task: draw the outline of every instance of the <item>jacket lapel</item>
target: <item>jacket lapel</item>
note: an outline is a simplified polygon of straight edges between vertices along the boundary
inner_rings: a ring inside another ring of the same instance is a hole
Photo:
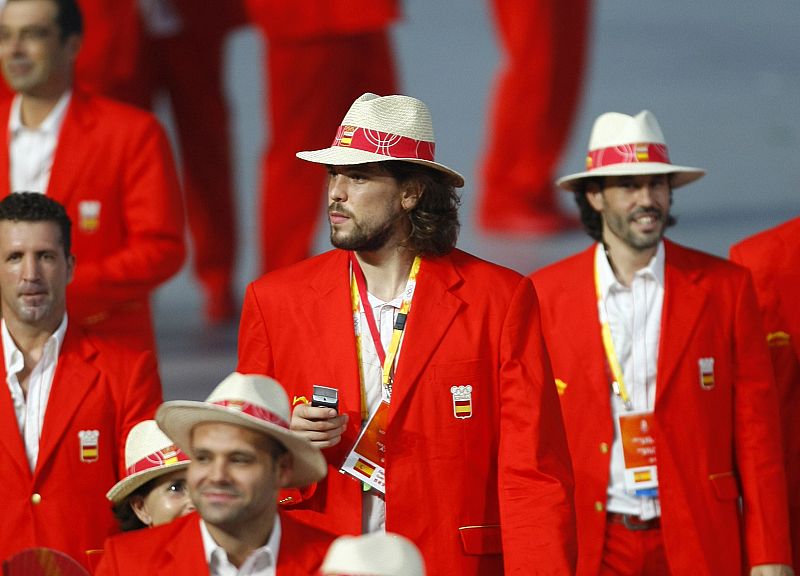
[[[20,433],[14,408],[11,398],[11,394],[6,383],[7,374],[4,361],[0,357],[0,374],[2,375],[3,389],[0,393],[0,449],[7,451],[12,456],[5,461],[14,463],[25,477],[30,478],[31,474],[23,441]],[[3,351],[2,342],[0,342],[0,352]]]
[[[195,512],[166,545],[164,549],[163,559],[156,574],[160,576],[191,576],[209,573],[209,567],[205,557],[205,553],[199,524],[200,516]]]
[[[87,114],[88,101],[86,96],[77,90],[73,90],[72,97],[61,128],[54,157],[52,170],[47,191],[49,196],[65,205],[69,205],[69,199],[76,190],[93,154],[102,149],[100,144],[90,142],[93,138],[95,119],[92,114]],[[81,146],[76,146],[75,142],[83,142]]]
[[[86,340],[80,338],[80,333],[68,328],[60,353],[47,406],[40,443],[39,455],[36,469],[38,473],[58,448],[75,413],[79,410],[85,397],[96,384],[99,373],[88,361],[96,352]]]
[[[449,256],[437,258],[423,258],[400,352],[392,395],[388,426],[419,382],[434,352],[447,332],[463,303],[463,302],[452,290],[463,281]]]
[[[665,240],[665,291],[661,325],[656,405],[668,386],[677,367],[683,364],[680,360],[704,308],[709,295],[706,287],[700,282],[701,270],[691,265],[691,255],[675,244]]]
[[[327,369],[328,382],[335,383],[340,391],[340,399],[351,399],[360,404],[360,374],[356,350],[355,332],[352,328],[353,323],[350,293],[349,261],[348,252],[341,250],[331,251],[324,263],[310,280],[308,299],[297,299],[304,304],[300,307],[307,323],[317,333],[321,347],[329,361],[318,363],[321,368]],[[349,406],[342,404],[339,409],[343,411],[349,409],[359,413],[360,405]],[[308,362],[314,362],[314,358],[308,357]]]
[[[3,124],[0,127],[3,130],[5,150],[0,156],[0,198],[4,198],[11,193],[10,149],[10,136],[8,127],[11,107],[14,98],[7,98],[2,104],[0,108],[0,121]]]

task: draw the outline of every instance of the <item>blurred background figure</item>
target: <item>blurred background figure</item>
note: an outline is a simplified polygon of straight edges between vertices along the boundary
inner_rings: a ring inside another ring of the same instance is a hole
[[[49,548],[30,548],[17,553],[2,562],[2,576],[89,576],[89,572],[73,559],[65,554]]]
[[[583,85],[590,19],[590,0],[491,0],[491,7],[505,61],[498,79],[485,133],[487,142],[480,178],[478,224],[484,231],[537,234],[550,234],[577,227],[577,220],[560,207],[553,183],[553,176],[568,140]]]
[[[223,58],[226,38],[233,29],[246,23],[241,0],[228,0],[218,3],[194,2],[190,0],[78,0],[85,14],[86,32],[82,50],[76,65],[76,79],[84,89],[149,109],[153,107],[158,95],[167,95],[175,124],[185,201],[192,246],[194,272],[203,292],[205,321],[213,326],[234,319],[237,311],[233,283],[233,274],[237,259],[236,217],[231,159],[228,104],[223,91]]]
[[[750,237],[734,245],[729,252],[733,261],[748,267],[752,272],[764,324],[764,331],[771,358],[778,390],[785,458],[793,559],[796,568],[800,562],[800,300],[797,295],[800,284],[800,216],[789,221]]]
[[[126,440],[125,453],[126,476],[113,486],[106,496],[112,502],[114,513],[118,520],[122,531],[129,531],[164,524],[189,513],[195,509],[189,497],[186,485],[186,470],[190,459],[159,428],[155,420],[145,420],[133,427]]]
[[[70,320],[98,336],[138,349],[155,350],[150,301],[151,292],[180,269],[185,256],[183,204],[172,153],[164,130],[150,113],[84,92],[74,84],[74,64],[82,42],[82,16],[75,0],[9,0],[0,13],[0,61],[4,78],[17,95],[0,106],[0,126],[7,127],[5,144],[0,147],[0,199],[20,190],[43,193],[63,204],[73,224],[73,250],[79,263],[68,291]]]
[[[327,553],[320,572],[321,576],[425,576],[425,569],[422,557],[419,551],[411,541],[400,535],[392,533],[377,532],[358,536],[341,536],[333,542]]]
[[[287,2],[283,0],[245,0],[251,18],[268,42],[264,76],[269,84],[265,114],[272,138],[262,160],[260,220],[261,273],[300,261],[310,255],[324,196],[325,172],[294,157],[297,150],[323,149],[331,143],[330,135],[335,133],[342,113],[361,93],[370,92],[385,95],[396,93],[395,65],[388,32],[389,25],[398,18],[397,0],[354,0],[347,2],[332,2],[328,0],[307,0],[303,2]]]

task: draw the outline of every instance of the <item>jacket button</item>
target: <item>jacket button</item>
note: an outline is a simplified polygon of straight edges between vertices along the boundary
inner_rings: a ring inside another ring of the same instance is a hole
[[[599,449],[602,454],[607,454],[609,450],[609,446],[606,442],[601,442],[599,446]]]
[[[41,502],[42,498],[40,494],[36,493],[35,493],[31,496],[31,500],[32,504],[37,505]]]
[[[596,501],[594,505],[595,510],[598,512],[602,512],[604,508],[604,504],[600,501]]]

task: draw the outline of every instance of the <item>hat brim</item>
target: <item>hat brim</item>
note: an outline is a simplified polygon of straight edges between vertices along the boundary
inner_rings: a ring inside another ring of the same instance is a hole
[[[321,480],[327,473],[327,464],[323,455],[306,439],[295,434],[283,427],[269,423],[234,409],[202,402],[188,401],[172,401],[161,404],[156,414],[156,420],[160,428],[172,439],[176,446],[192,458],[190,447],[191,430],[197,425],[203,423],[225,423],[243,427],[266,434],[282,444],[293,456],[293,471],[286,487],[302,487]]]
[[[575,192],[580,181],[591,178],[609,176],[631,176],[647,174],[670,174],[672,188],[678,188],[702,178],[705,174],[705,170],[697,168],[654,162],[638,162],[634,163],[624,163],[611,165],[562,177],[557,180],[556,184],[564,190]]]
[[[306,161],[328,165],[350,165],[389,161],[402,161],[422,165],[444,173],[450,177],[454,187],[459,188],[464,186],[465,181],[462,175],[446,166],[436,162],[414,158],[394,157],[352,148],[336,146],[318,150],[297,152],[295,156]]]
[[[115,505],[122,503],[128,496],[150,481],[161,476],[184,469],[188,467],[189,461],[183,461],[156,467],[129,475],[118,482],[107,492],[106,497],[109,500]]]

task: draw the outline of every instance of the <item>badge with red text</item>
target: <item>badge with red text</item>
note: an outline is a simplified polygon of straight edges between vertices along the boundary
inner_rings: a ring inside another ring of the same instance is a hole
[[[658,487],[657,465],[655,440],[653,435],[654,423],[654,412],[635,412],[619,415],[620,435],[622,443],[625,466],[624,477],[626,491],[642,496],[656,496]]]
[[[80,461],[87,463],[96,462],[99,458],[99,430],[82,430],[78,432],[80,447]]]
[[[349,475],[379,491],[385,494],[385,474],[384,465],[385,443],[385,433],[389,410],[389,405],[386,401],[382,401],[370,418],[358,438],[355,445],[348,455],[339,471]]]

